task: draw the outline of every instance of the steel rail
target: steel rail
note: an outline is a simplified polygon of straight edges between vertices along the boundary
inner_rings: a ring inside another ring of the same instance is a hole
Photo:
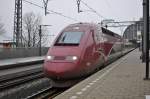
[[[32,95],[25,98],[23,99],[36,99],[37,98],[42,99],[53,98],[66,90],[68,88],[54,88],[51,86],[47,88],[39,91],[37,93],[33,94]]]
[[[40,68],[32,69],[30,70],[22,71],[14,73],[7,74],[5,75],[1,75],[0,78],[0,83],[4,82],[5,81],[13,80],[14,79],[19,78],[30,75],[34,73],[37,73],[42,72],[42,67]]]
[[[44,77],[44,74],[41,72],[37,72],[39,73],[32,73],[32,74],[19,77],[15,78],[12,79],[7,81],[7,80],[4,81],[0,83],[0,87],[1,91],[3,89],[11,88],[17,85],[25,83],[30,81],[33,80]]]

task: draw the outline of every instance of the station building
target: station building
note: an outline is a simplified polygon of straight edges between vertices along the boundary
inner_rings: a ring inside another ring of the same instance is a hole
[[[135,22],[135,23],[128,26],[125,31],[123,36],[126,41],[140,43],[142,41],[143,27],[143,19],[138,20],[140,21]]]

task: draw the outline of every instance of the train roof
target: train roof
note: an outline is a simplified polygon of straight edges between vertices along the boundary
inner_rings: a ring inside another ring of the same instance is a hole
[[[67,28],[72,28],[73,27],[78,28],[80,25],[80,27],[83,26],[81,27],[86,29],[90,27],[101,27],[103,33],[109,35],[120,38],[122,37],[120,35],[113,32],[103,27],[99,24],[93,23],[88,23],[84,22],[86,23],[79,22],[81,23],[77,23],[71,24],[64,29],[67,30],[69,29]]]
[[[86,30],[90,28],[91,27],[96,27],[96,24],[90,23],[83,23],[79,22],[81,23],[76,23],[68,25],[64,30],[64,31],[73,30]]]
[[[78,26],[89,27],[95,27],[99,24],[91,23],[83,23],[82,22],[78,23],[71,24],[67,27],[74,27]]]

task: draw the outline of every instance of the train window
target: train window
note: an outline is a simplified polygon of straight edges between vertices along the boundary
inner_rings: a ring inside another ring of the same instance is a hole
[[[56,45],[79,45],[81,38],[83,34],[83,32],[63,32],[58,38],[55,44]]]

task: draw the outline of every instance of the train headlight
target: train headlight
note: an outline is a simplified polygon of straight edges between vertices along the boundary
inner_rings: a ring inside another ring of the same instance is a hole
[[[53,56],[47,56],[46,59],[48,61],[53,60]]]
[[[77,56],[73,56],[72,59],[73,60],[77,60]]]
[[[77,60],[79,58],[76,56],[68,56],[67,55],[66,60],[73,61]]]

